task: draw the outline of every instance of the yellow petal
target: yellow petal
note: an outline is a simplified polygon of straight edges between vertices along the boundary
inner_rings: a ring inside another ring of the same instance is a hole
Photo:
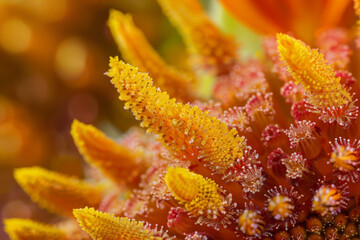
[[[286,64],[290,73],[295,80],[295,83],[300,84],[304,87],[305,92],[308,93],[309,103],[319,108],[334,107],[339,107],[351,101],[351,96],[340,83],[340,78],[335,78],[335,72],[332,66],[327,63],[322,54],[319,53],[316,49],[312,49],[300,40],[297,40],[285,34],[277,34],[278,44],[278,50],[281,58]]]
[[[75,208],[90,206],[96,207],[100,203],[101,197],[98,189],[86,183],[75,178],[66,176],[58,173],[49,171],[38,167],[31,167],[27,168],[15,169],[14,176],[16,180],[26,193],[29,194],[33,201],[50,211],[58,214],[72,216],[72,210]]]
[[[145,73],[138,72],[138,69],[122,62],[115,58],[111,58],[110,63],[111,68],[108,72],[108,76],[112,77],[113,84],[117,87],[121,100],[125,101],[125,108],[131,109],[136,118],[142,121],[141,126],[149,129],[147,131],[157,134],[161,142],[172,152],[179,158],[188,161],[192,159],[200,158],[213,169],[220,173],[224,173],[236,159],[241,159],[245,145],[243,138],[236,135],[237,131],[234,129],[229,130],[226,124],[215,117],[208,115],[208,112],[201,111],[198,107],[187,104],[176,103],[174,99],[170,99],[168,94],[157,89],[152,84],[152,79]]]
[[[184,206],[186,210],[194,216],[200,216],[202,215],[207,217],[210,219],[215,219],[219,216],[219,212],[224,211],[224,198],[220,194],[220,188],[213,180],[204,178],[202,175],[193,173],[187,169],[178,167],[174,168],[173,167],[169,167],[165,176],[165,182],[175,199],[179,201],[180,204]]]
[[[198,67],[205,68],[220,74],[228,71],[228,66],[235,62],[237,58],[237,45],[233,38],[224,34],[210,21],[198,0],[183,0],[179,1],[167,0],[158,0],[164,12],[180,32],[184,40],[189,53],[191,54],[193,64]]]
[[[120,12],[115,10],[111,10],[108,22],[108,25],[111,31],[112,35],[125,59],[134,65],[139,67],[141,71],[148,72],[150,76],[154,79],[154,84],[167,92],[174,97],[185,102],[193,100],[192,95],[193,79],[172,67],[168,66],[148,42],[144,35],[135,25],[132,20],[131,15],[127,14],[125,15]]]
[[[123,217],[121,218],[109,214],[94,210],[93,208],[84,208],[82,209],[74,209],[73,213],[82,229],[88,233],[94,240],[149,240],[161,240],[162,238],[154,236],[153,232],[145,227],[143,222],[140,222]]]
[[[199,191],[198,182],[198,175],[191,173],[186,169],[180,168],[175,168],[169,167],[166,174],[165,179],[166,184],[169,188],[176,199],[182,202],[185,202],[190,201],[197,197]]]
[[[5,219],[4,222],[5,227],[4,230],[9,236],[11,240],[66,240],[68,239],[65,234],[62,230],[56,227],[49,225],[40,223],[27,219],[20,219],[15,218],[11,219]]]
[[[137,156],[128,149],[119,145],[112,140],[108,138],[100,131],[91,125],[87,125],[76,120],[74,120],[71,130],[71,134],[73,137],[74,141],[80,152],[84,157],[86,161],[100,169],[104,174],[117,183],[137,184],[140,176],[145,170],[145,166],[137,161]]]

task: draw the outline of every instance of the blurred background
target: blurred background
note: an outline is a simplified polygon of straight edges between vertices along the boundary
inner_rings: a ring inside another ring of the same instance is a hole
[[[56,217],[39,208],[29,198],[16,184],[12,176],[13,168],[36,165],[67,174],[83,177],[83,162],[74,145],[69,132],[71,123],[75,118],[83,122],[95,125],[106,132],[111,137],[116,137],[136,123],[132,115],[124,110],[116,91],[104,74],[107,70],[109,56],[120,55],[106,25],[108,14],[110,8],[132,13],[136,25],[143,30],[150,42],[169,63],[183,67],[186,63],[181,39],[175,30],[164,16],[155,0],[74,0],[0,0],[0,215],[0,239],[8,239],[3,230],[2,219],[15,217],[28,218],[44,222],[56,222]],[[249,49],[253,52],[260,44],[258,40],[248,38],[252,45]],[[214,1],[202,1],[207,8],[214,5]],[[223,17],[217,6],[213,10],[218,16]]]
[[[124,111],[116,91],[109,80],[103,73],[107,71],[109,56],[120,55],[106,25],[109,9],[113,8],[133,14],[135,23],[143,30],[150,41],[169,62],[181,61],[181,54],[181,40],[164,16],[154,0],[138,0],[134,1],[120,0],[79,0],[75,1],[65,0],[0,0],[0,212],[1,216],[0,239],[8,239],[3,230],[2,219],[15,217],[30,218],[43,222],[56,221],[56,217],[37,207],[18,186],[13,179],[12,173],[14,168],[26,166],[38,165],[67,174],[83,177],[83,163],[76,150],[69,132],[71,122],[75,118],[83,122],[93,124],[106,131],[108,135],[115,137],[135,123],[130,113]]]

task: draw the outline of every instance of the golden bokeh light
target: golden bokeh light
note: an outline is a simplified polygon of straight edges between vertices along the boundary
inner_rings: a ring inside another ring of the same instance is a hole
[[[63,80],[68,81],[74,80],[82,74],[86,66],[87,52],[86,48],[83,42],[78,38],[74,37],[70,37],[62,41],[59,45],[56,52],[55,59],[55,68],[58,74]]]
[[[24,21],[18,18],[10,18],[1,23],[0,24],[0,44],[2,48],[11,53],[20,53],[26,51],[30,45],[32,37],[32,32],[30,26]]]

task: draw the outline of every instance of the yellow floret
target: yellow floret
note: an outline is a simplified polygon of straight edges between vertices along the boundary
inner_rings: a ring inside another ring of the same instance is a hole
[[[289,217],[293,214],[294,205],[293,205],[291,200],[289,197],[281,195],[277,195],[273,197],[269,200],[268,211],[269,209],[269,211],[275,219],[279,220],[283,220]]]
[[[107,176],[117,183],[137,184],[137,180],[139,180],[139,175],[145,171],[145,166],[137,162],[137,156],[124,147],[119,145],[112,140],[108,138],[100,131],[91,125],[87,125],[76,120],[73,121],[71,131],[74,141],[80,152],[89,163],[94,165],[102,171]]]
[[[247,210],[246,208],[240,216],[238,222],[238,227],[240,231],[247,235],[252,236],[260,236],[264,229],[265,223],[264,217],[256,211],[254,210]]]
[[[81,227],[85,231],[95,240],[113,240],[117,239],[126,240],[161,240],[161,237],[155,237],[153,232],[145,227],[143,222],[140,222],[123,217],[122,218],[116,217],[107,213],[100,212],[92,208],[85,208],[81,209],[74,209],[73,213]]]
[[[168,66],[148,42],[143,33],[133,23],[131,15],[127,14],[125,15],[120,12],[115,10],[111,10],[108,24],[112,33],[113,37],[126,60],[138,67],[144,72],[148,72],[150,76],[154,79],[155,85],[168,92],[170,96],[175,97],[185,102],[193,100],[192,95],[193,80],[184,74],[169,66]]]
[[[28,195],[30,195],[33,201],[38,203],[41,206],[52,212],[64,215],[72,216],[72,210],[75,208],[79,208],[89,206],[97,207],[101,200],[100,192],[97,188],[75,178],[66,176],[58,173],[49,171],[38,167],[31,167],[25,168],[16,169],[14,173],[15,179]]]
[[[243,155],[243,151],[245,144],[243,137],[237,136],[237,131],[234,129],[229,130],[226,124],[215,117],[208,115],[208,112],[204,112],[197,107],[186,104],[176,103],[174,99],[170,99],[168,94],[157,89],[153,86],[152,79],[145,73],[138,72],[138,69],[119,60],[115,57],[110,59],[110,69],[107,76],[113,77],[112,82],[118,90],[121,100],[125,101],[125,109],[131,109],[137,120],[142,120],[141,126],[147,128],[149,132],[157,134],[160,141],[172,152],[180,159],[188,161],[194,159],[200,158],[214,170],[220,173],[224,173],[236,159],[240,159]]]
[[[165,182],[167,186],[170,190],[174,198],[179,201],[180,204],[184,206],[184,208],[194,216],[205,216],[210,219],[215,219],[219,216],[219,212],[223,212],[225,206],[224,199],[220,193],[221,191],[219,187],[213,180],[204,178],[202,175],[196,174],[191,172],[187,169],[178,167],[174,168],[173,167],[169,167],[165,176]]]
[[[317,49],[312,49],[300,40],[297,40],[285,34],[277,34],[278,50],[281,58],[286,64],[290,73],[297,84],[301,84],[308,96],[309,103],[318,108],[321,109],[329,107],[340,107],[352,101],[351,96],[340,83],[340,78],[335,78],[335,72],[332,66],[328,64],[324,58],[323,54],[320,54]]]
[[[333,166],[335,168],[342,172],[351,172],[356,170],[358,164],[360,159],[359,160],[358,154],[356,150],[350,147],[342,145],[340,145],[331,153],[331,157],[329,161]]]
[[[68,240],[63,230],[53,226],[36,222],[31,220],[25,219],[19,219],[16,218],[12,219],[7,219],[3,221],[5,226],[4,230],[9,236],[11,240]]]
[[[335,186],[331,185],[332,186],[323,186],[318,189],[315,193],[313,197],[312,204],[312,211],[313,211],[322,215],[338,213],[340,210],[343,197],[341,193]]]

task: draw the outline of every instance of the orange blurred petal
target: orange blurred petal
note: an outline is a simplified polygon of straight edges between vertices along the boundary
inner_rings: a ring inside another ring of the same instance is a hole
[[[219,75],[226,73],[228,69],[237,59],[237,44],[231,36],[222,33],[215,24],[213,24],[206,14],[198,0],[184,0],[180,1],[166,0],[158,0],[158,2],[169,19],[179,31],[183,38],[188,51],[191,57],[190,61],[194,68],[208,70]]]
[[[339,22],[343,14],[347,7],[351,2],[351,0],[340,0],[342,1],[336,0],[328,0],[324,10],[323,12],[321,25],[324,26],[336,26]]]
[[[219,0],[233,16],[243,23],[260,33],[266,34],[270,34],[278,32],[282,32],[286,30],[282,28],[278,24],[274,23],[272,19],[265,15],[261,8],[259,8],[259,4],[256,4],[256,1],[244,0],[241,1],[241,4],[239,4],[239,1],[227,0]]]
[[[307,42],[313,41],[313,35],[316,29],[324,27],[335,26],[339,24],[344,12],[350,3],[350,0],[339,1],[337,0],[320,0],[316,1],[308,0],[297,1],[287,0],[278,0],[274,1],[268,0],[243,0],[239,1],[225,0],[219,0],[233,16],[243,23],[261,34],[274,34],[278,32],[291,32],[296,36]]]

